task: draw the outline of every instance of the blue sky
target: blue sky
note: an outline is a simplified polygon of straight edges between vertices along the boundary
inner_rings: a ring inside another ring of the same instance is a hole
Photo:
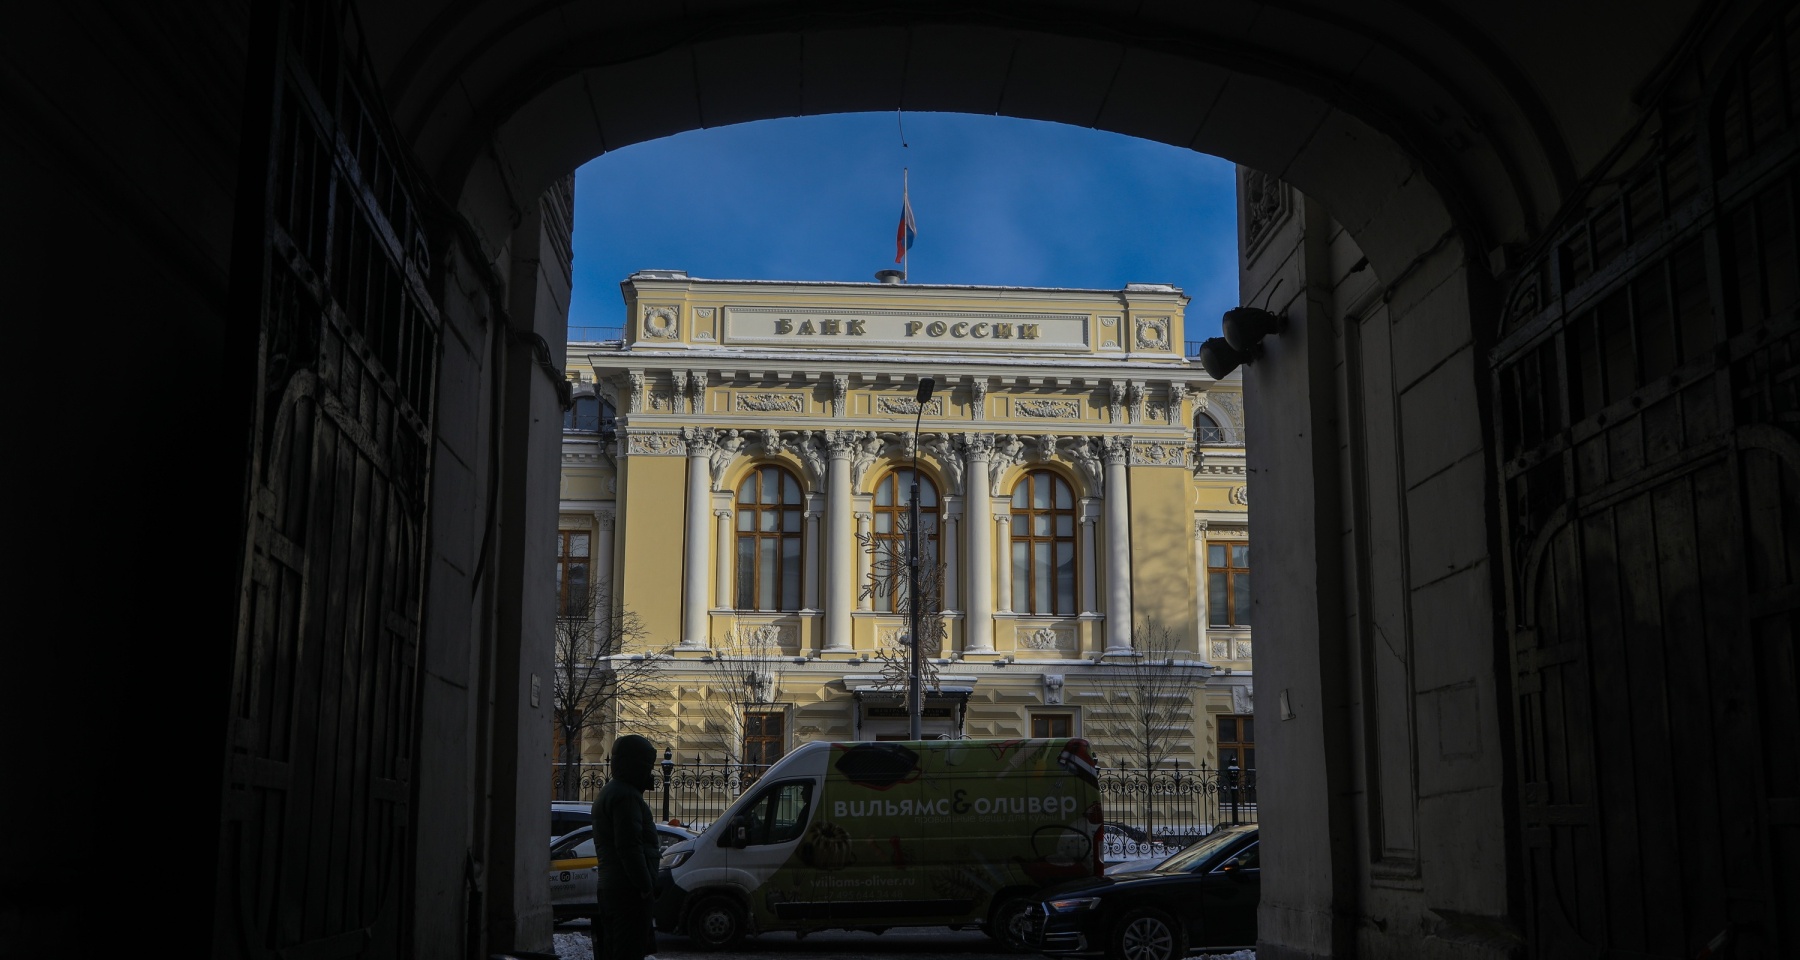
[[[1129,282],[1173,282],[1190,295],[1188,340],[1216,336],[1221,311],[1236,305],[1236,213],[1233,166],[1224,160],[1167,145],[1073,126],[992,116],[882,113],[780,119],[693,131],[620,149],[589,162],[577,170],[571,326],[617,326],[623,323],[619,282],[635,269],[676,268],[706,278],[865,281],[893,263],[904,167],[910,169],[910,193],[919,235],[909,258],[911,282],[1118,288]]]

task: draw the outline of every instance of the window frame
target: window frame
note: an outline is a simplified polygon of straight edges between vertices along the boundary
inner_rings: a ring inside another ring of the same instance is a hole
[[[559,619],[586,619],[588,614],[595,587],[593,575],[595,567],[593,555],[595,540],[592,530],[584,529],[558,529],[558,551],[556,563],[557,587],[557,615]],[[587,572],[584,582],[586,592],[578,611],[571,612],[569,591],[570,585],[570,572],[573,561],[581,561]],[[586,552],[578,556],[570,552],[575,537],[586,538]]]
[[[1193,417],[1194,436],[1196,443],[1202,445],[1217,445],[1226,444],[1230,442],[1222,425],[1218,420],[1205,411],[1197,411]],[[1209,425],[1215,436],[1209,439],[1206,435],[1207,428],[1202,426],[1203,423]]]
[[[876,544],[900,541],[901,517],[908,515],[908,500],[902,500],[901,474],[911,475],[914,471],[910,464],[902,464],[890,467],[871,488],[871,537]],[[930,532],[923,538],[934,546],[930,554],[934,559],[936,571],[922,572],[922,577],[942,570],[944,561],[941,534],[944,524],[944,498],[934,479],[922,469],[916,472],[923,486],[929,484],[935,505],[930,507],[921,504],[920,512],[922,520],[928,513],[934,517]],[[871,598],[871,608],[879,612],[899,613],[899,589],[895,588],[884,597],[878,595]],[[893,483],[893,503],[880,505],[882,485]],[[889,532],[882,534],[880,517],[889,516]]]
[[[1078,614],[1082,564],[1079,546],[1080,506],[1073,484],[1058,471],[1040,468],[1025,471],[1013,485],[1008,507],[1010,529],[1009,550],[1016,554],[1020,545],[1025,544],[1024,597],[1019,588],[1020,567],[1011,556],[1007,557],[1008,575],[1014,578],[1012,589],[1012,613],[1030,616],[1074,616]],[[1048,544],[1052,595],[1048,610],[1040,610],[1037,603],[1038,581],[1033,563],[1037,544]],[[1055,587],[1057,544],[1068,543],[1073,570],[1066,596]],[[1038,477],[1050,480],[1049,506],[1044,508],[1032,506]],[[1050,533],[1044,536],[1033,533],[1037,517],[1048,517]],[[1068,491],[1069,506],[1061,509],[1055,505],[1058,486]],[[1069,534],[1056,534],[1057,518],[1069,517]],[[1025,491],[1025,506],[1018,505],[1021,490]]]
[[[798,477],[782,463],[761,463],[754,466],[738,483],[732,502],[733,530],[732,544],[734,569],[732,596],[718,600],[734,611],[788,613],[799,611],[804,604],[807,545],[805,541],[805,490]],[[761,602],[765,574],[762,545],[763,540],[774,540],[775,582],[773,607],[765,608]],[[781,491],[774,502],[763,502],[763,477],[771,470],[781,477]],[[778,514],[775,531],[764,531],[755,520],[745,529],[744,512],[747,507],[759,521],[763,512],[772,510]],[[792,606],[788,606],[786,544],[794,542]],[[745,583],[746,568],[743,544],[747,539],[753,544],[749,552],[749,583]],[[745,489],[753,484],[756,488],[756,500],[744,501]],[[794,494],[793,502],[787,502],[786,494],[790,484]],[[790,513],[795,521],[790,532],[788,522]]]
[[[1071,738],[1075,737],[1075,718],[1074,713],[1064,711],[1060,712],[1031,712],[1030,717],[1030,737],[1034,739],[1050,739]],[[1067,726],[1067,733],[1056,733],[1052,732],[1040,733],[1039,728],[1040,721],[1060,721]]]
[[[782,709],[769,710],[743,710],[742,715],[742,734],[739,746],[744,765],[759,768],[758,773],[765,771],[781,760],[787,754],[787,711]],[[762,760],[751,760],[751,746],[752,742],[765,745],[773,744],[776,748],[775,756],[769,758],[764,751]],[[753,736],[751,732],[752,718],[763,720],[762,731]],[[768,719],[774,719],[779,729],[773,734],[766,733]]]
[[[1223,714],[1215,717],[1215,758],[1221,775],[1227,770],[1226,751],[1233,750],[1239,759],[1240,777],[1245,776],[1255,771],[1255,759],[1254,714]],[[1233,723],[1233,738],[1228,740],[1226,736],[1226,721]],[[1245,733],[1249,734],[1248,738],[1243,738]]]
[[[1221,629],[1250,628],[1252,624],[1247,616],[1243,623],[1238,622],[1236,597],[1238,575],[1249,578],[1253,566],[1247,561],[1242,567],[1233,565],[1233,547],[1242,547],[1248,552],[1249,540],[1206,540],[1207,609],[1206,613],[1208,629]],[[1213,619],[1213,608],[1217,601],[1213,586],[1214,574],[1224,575],[1225,595],[1224,603],[1225,621],[1219,622]],[[1215,566],[1212,559],[1213,547],[1224,548],[1225,566]],[[1254,588],[1246,586],[1247,591]]]

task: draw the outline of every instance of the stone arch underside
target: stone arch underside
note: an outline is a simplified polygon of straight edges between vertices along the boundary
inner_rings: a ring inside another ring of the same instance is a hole
[[[711,14],[634,18],[586,8],[467,3],[421,23],[391,24],[393,41],[374,50],[396,120],[436,181],[492,243],[547,184],[601,153],[686,130],[777,117],[894,109],[999,114],[1096,128],[1205,152],[1272,174],[1325,204],[1358,241],[1380,275],[1393,277],[1454,224],[1480,253],[1533,234],[1559,206],[1585,153],[1600,149],[1575,136],[1478,18],[1445,11],[1377,21],[1265,4],[1233,3],[1141,13],[1124,4],[1046,5],[1027,15],[979,3],[941,12],[882,6],[843,12],[749,3]]]

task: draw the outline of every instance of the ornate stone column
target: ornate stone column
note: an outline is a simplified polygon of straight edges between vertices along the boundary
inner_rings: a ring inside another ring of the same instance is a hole
[[[1083,500],[1081,514],[1078,518],[1079,528],[1079,537],[1077,546],[1081,575],[1079,586],[1079,605],[1081,614],[1091,614],[1096,612],[1096,577],[1097,557],[1095,551],[1095,534],[1096,518],[1090,515],[1086,508],[1087,502]]]
[[[1210,616],[1208,590],[1208,569],[1206,559],[1206,535],[1209,525],[1207,519],[1195,518],[1193,522],[1194,554],[1196,569],[1198,610],[1196,619],[1197,627],[1198,651],[1202,659],[1209,659],[1208,632]]]
[[[946,498],[946,511],[939,539],[940,558],[944,576],[941,600],[942,613],[951,613],[957,610],[960,597],[958,586],[959,573],[957,540],[960,524],[959,517],[950,512],[956,505]]]
[[[715,508],[717,539],[715,562],[716,573],[715,606],[721,609],[735,609],[736,601],[732,588],[733,584],[732,572],[734,559],[732,518],[734,511],[730,508]]]
[[[969,434],[963,438],[966,461],[967,549],[968,607],[965,629],[965,651],[971,653],[993,653],[993,584],[994,560],[992,546],[993,524],[991,507],[989,469],[993,451],[994,439],[992,434]]]
[[[709,458],[716,446],[716,434],[712,429],[683,427],[682,437],[686,444],[687,462],[682,599],[682,631],[679,646],[686,649],[705,649],[709,641],[709,619],[707,599],[708,545],[710,534],[705,525],[705,517],[710,515],[710,477]]]
[[[804,510],[805,540],[803,566],[803,608],[810,611],[819,610],[819,578],[818,574],[820,558],[819,520],[822,513],[809,501]]]
[[[607,607],[601,613],[609,613],[617,608],[617,594],[613,580],[613,565],[615,513],[611,510],[599,510],[594,513],[596,535],[593,550],[594,571],[592,583],[605,599]]]
[[[849,651],[852,646],[852,611],[855,596],[853,580],[858,566],[854,553],[857,545],[853,528],[850,467],[855,445],[853,432],[833,430],[825,434],[829,461],[827,487],[825,634],[824,651]]]
[[[1012,579],[1012,555],[1010,537],[1011,521],[1010,512],[998,512],[992,517],[998,524],[996,556],[994,567],[998,587],[997,612],[1013,612]]]
[[[872,513],[868,511],[857,511],[855,515],[858,535],[855,544],[857,564],[857,580],[853,587],[858,610],[867,611],[872,610],[872,598],[864,594],[864,588],[869,584],[871,557],[863,546],[864,538],[871,536],[872,520]]]
[[[1127,653],[1131,651],[1132,601],[1130,519],[1127,471],[1132,439],[1122,436],[1109,436],[1104,439],[1106,548],[1107,568],[1106,653]]]

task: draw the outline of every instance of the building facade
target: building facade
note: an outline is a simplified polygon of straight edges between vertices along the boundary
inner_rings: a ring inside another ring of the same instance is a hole
[[[569,343],[567,361],[576,399],[564,422],[557,598],[562,617],[586,616],[582,598],[597,598],[602,617],[629,615],[636,625],[618,658],[659,658],[648,685],[618,702],[606,728],[591,730],[579,753],[596,764],[616,731],[644,732],[682,761],[767,763],[802,741],[900,739],[906,736],[904,539],[916,468],[923,562],[937,585],[920,593],[943,627],[926,631],[925,737],[1088,736],[1103,763],[1164,769],[1254,765],[1251,604],[1241,379],[1212,380],[1184,356],[1184,293],[1170,285],[1135,284],[1116,290],[702,280],[678,271],[639,271],[621,284],[630,322],[620,339]],[[936,385],[922,409],[916,395],[922,376]]]

